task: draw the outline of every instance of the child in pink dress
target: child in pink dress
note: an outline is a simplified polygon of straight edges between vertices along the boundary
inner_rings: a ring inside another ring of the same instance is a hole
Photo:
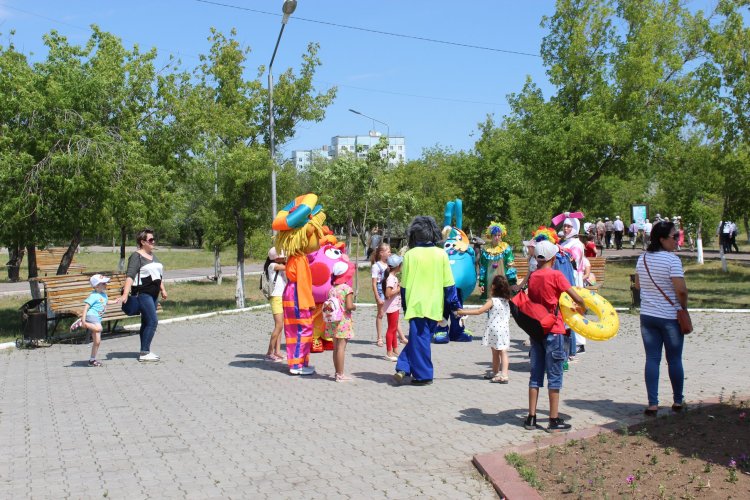
[[[334,344],[333,357],[335,372],[335,381],[340,382],[351,380],[352,379],[344,374],[344,368],[345,352],[348,340],[353,337],[353,323],[351,314],[356,308],[353,297],[354,293],[350,283],[355,271],[355,265],[351,262],[340,262],[334,263],[332,275],[332,287],[329,291],[328,298],[337,298],[342,306],[343,316],[340,321],[326,323],[326,335],[333,339]]]

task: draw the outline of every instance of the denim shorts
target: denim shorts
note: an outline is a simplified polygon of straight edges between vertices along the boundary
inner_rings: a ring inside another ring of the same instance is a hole
[[[544,377],[546,372],[549,389],[561,389],[563,380],[563,364],[568,355],[567,348],[569,344],[569,337],[562,334],[548,334],[544,342],[540,342],[533,339],[531,341],[530,358],[531,370],[529,384],[529,388],[539,388],[544,387]]]
[[[101,317],[100,319],[98,315],[88,315],[87,313],[85,320],[87,323],[96,324],[101,324]]]

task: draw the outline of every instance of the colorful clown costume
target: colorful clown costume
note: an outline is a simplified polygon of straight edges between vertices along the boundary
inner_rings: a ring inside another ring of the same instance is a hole
[[[317,196],[312,193],[298,197],[283,208],[273,221],[272,228],[277,231],[275,247],[285,253],[288,257],[286,271],[288,281],[282,296],[287,355],[290,373],[297,375],[311,375],[315,370],[308,366],[313,333],[312,314],[315,307],[312,276],[308,261],[307,254],[319,249],[319,241],[323,234],[322,226],[325,220],[325,214],[317,203]]]

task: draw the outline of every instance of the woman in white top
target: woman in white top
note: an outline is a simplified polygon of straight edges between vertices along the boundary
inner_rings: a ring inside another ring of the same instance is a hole
[[[655,416],[658,409],[658,394],[659,372],[663,346],[666,353],[669,375],[673,393],[672,411],[679,411],[683,409],[684,397],[683,393],[684,377],[682,354],[684,339],[677,320],[677,309],[687,309],[688,293],[681,261],[674,253],[677,243],[678,234],[673,223],[668,221],[661,221],[653,225],[649,245],[646,252],[639,257],[636,267],[637,272],[635,286],[640,289],[641,300],[640,321],[642,338],[646,354],[645,379],[648,398],[648,406],[644,412],[647,416]]]

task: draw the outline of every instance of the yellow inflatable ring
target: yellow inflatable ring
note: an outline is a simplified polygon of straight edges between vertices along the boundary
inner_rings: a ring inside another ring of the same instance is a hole
[[[298,229],[305,226],[310,216],[315,212],[319,211],[319,207],[316,207],[317,199],[317,195],[311,193],[297,197],[282,208],[276,216],[272,224],[272,229],[278,231],[285,231],[293,229]]]
[[[596,292],[579,287],[573,288],[583,299],[587,309],[593,312],[598,317],[598,321],[593,321],[580,314],[576,309],[577,305],[567,293],[563,293],[559,300],[560,311],[566,324],[574,331],[590,340],[599,341],[608,340],[616,336],[619,329],[619,317],[610,302]]]

